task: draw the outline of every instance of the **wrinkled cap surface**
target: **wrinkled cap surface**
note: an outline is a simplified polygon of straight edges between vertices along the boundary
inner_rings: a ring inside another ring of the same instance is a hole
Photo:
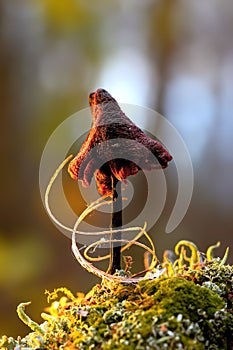
[[[118,181],[126,181],[128,176],[137,174],[138,170],[145,170],[149,171],[159,167],[163,169],[168,166],[168,162],[173,158],[160,142],[149,137],[128,118],[121,109],[116,100],[104,89],[98,89],[89,95],[89,102],[91,110],[93,122],[90,131],[79,152],[71,161],[68,167],[68,171],[72,179],[81,181],[83,186],[88,187],[94,175],[98,191],[102,195],[112,195],[112,179],[113,175]]]

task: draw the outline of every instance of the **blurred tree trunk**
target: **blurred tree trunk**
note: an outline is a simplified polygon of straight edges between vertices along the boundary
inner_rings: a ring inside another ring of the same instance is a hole
[[[19,136],[20,130],[20,125],[18,125],[18,119],[14,116],[20,113],[18,100],[19,100],[17,85],[17,76],[14,75],[15,60],[18,60],[18,53],[12,49],[11,42],[7,38],[6,31],[5,2],[0,2],[0,45],[1,49],[0,62],[0,94],[1,116],[1,123],[0,152],[1,159],[0,186],[1,200],[4,204],[1,208],[1,223],[5,228],[8,224],[12,225],[12,218],[14,215],[14,222],[18,220],[15,218],[19,216],[22,208],[19,208],[17,199],[20,194],[20,160],[20,156],[19,152],[20,148]]]
[[[178,4],[176,0],[163,0],[165,1],[156,2],[151,10],[150,15],[150,21],[149,19],[150,27],[149,32],[151,36],[149,39],[149,49],[151,58],[154,63],[155,71],[155,79],[157,79],[157,73],[158,75],[158,91],[156,99],[154,102],[155,109],[163,115],[163,110],[164,98],[169,78],[169,69],[170,69],[174,51],[176,47],[175,24],[174,16],[176,8]]]

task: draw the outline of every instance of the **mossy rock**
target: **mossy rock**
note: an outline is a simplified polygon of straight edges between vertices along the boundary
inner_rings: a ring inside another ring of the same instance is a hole
[[[206,257],[202,257],[195,245],[187,241],[180,241],[175,248],[185,245],[193,252],[189,258],[183,248],[180,252],[178,259],[173,262],[165,256],[164,264],[159,264],[151,273],[142,278],[128,278],[119,280],[113,279],[109,280],[104,278],[101,285],[96,285],[86,296],[79,294],[75,297],[67,288],[59,288],[51,293],[47,292],[50,305],[41,315],[45,322],[39,325],[28,317],[24,310],[29,303],[23,303],[18,306],[17,311],[20,319],[31,328],[32,332],[22,339],[3,336],[0,340],[0,349],[4,350],[13,349],[18,350],[35,349],[39,350],[56,349],[64,350],[73,349],[87,350],[91,349],[104,350],[120,349],[125,350],[181,349],[188,350],[233,350],[233,267],[229,265],[224,265],[227,257],[228,249],[222,259],[212,257],[212,251],[219,243],[208,248]],[[118,271],[119,276],[124,276],[125,271]],[[58,300],[58,292],[65,294]]]
[[[83,350],[90,349],[108,350],[119,349],[125,350],[136,349],[140,350],[147,349],[195,349],[199,350],[210,349],[222,350],[231,349],[231,345],[233,329],[233,317],[226,306],[226,299],[210,289],[190,280],[185,277],[165,277],[149,280],[143,280],[136,284],[110,283],[95,286],[86,296],[72,298],[63,296],[60,300],[52,303],[43,316],[46,321],[23,339],[2,338],[2,349],[79,349]]]

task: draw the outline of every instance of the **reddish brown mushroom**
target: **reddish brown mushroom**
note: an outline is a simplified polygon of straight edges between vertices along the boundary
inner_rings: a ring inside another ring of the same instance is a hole
[[[128,118],[123,112],[114,98],[105,89],[99,89],[89,95],[89,102],[92,114],[93,121],[91,129],[86,139],[77,155],[69,164],[68,170],[71,177],[75,180],[81,180],[84,187],[88,187],[94,174],[98,190],[101,195],[105,194],[112,195],[112,178],[122,181],[126,180],[128,176],[134,175],[140,170],[150,170],[156,168],[156,158],[161,168],[166,168],[172,157],[160,142],[149,137]]]

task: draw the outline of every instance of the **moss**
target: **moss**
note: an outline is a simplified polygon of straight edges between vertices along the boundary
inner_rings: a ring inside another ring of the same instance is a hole
[[[228,265],[223,265],[220,259],[207,260],[202,262],[190,259],[190,265],[175,264],[180,267],[177,272],[175,266],[171,270],[173,275],[169,276],[166,272],[157,278],[146,278],[136,282],[120,283],[105,281],[101,284],[96,285],[86,296],[79,294],[76,298],[64,287],[47,294],[50,305],[41,316],[45,321],[39,326],[24,313],[25,303],[18,307],[19,316],[34,330],[24,338],[17,339],[2,337],[0,343],[0,349],[64,349],[85,349],[109,350],[120,349],[125,350],[136,349],[168,349],[203,350],[207,349],[226,350],[232,349],[233,319],[232,307],[233,295],[232,290],[233,276],[232,267]],[[59,300],[58,292],[65,294]]]
[[[43,349],[69,349],[73,348],[84,349],[132,349],[227,349],[227,334],[232,326],[232,317],[224,308],[224,300],[217,294],[207,288],[197,285],[193,282],[179,277],[170,277],[157,280],[142,281],[136,286],[124,286],[125,299],[120,301],[117,295],[118,287],[115,294],[107,292],[105,287],[94,288],[90,296],[83,298],[78,306],[76,300],[69,301],[64,305],[64,298],[57,305],[57,315],[41,325],[46,334],[39,336],[36,332],[30,334],[22,340],[15,341],[14,346],[19,349],[25,347]],[[5,338],[5,347],[8,349],[12,348]],[[50,307],[54,316],[54,302]],[[99,299],[104,299],[105,303],[99,304]],[[120,290],[123,286],[118,286]]]
[[[211,293],[207,288],[203,288],[193,283],[188,281],[183,278],[173,277],[175,278],[168,278],[160,280],[153,280],[146,284],[144,283],[144,288],[143,288],[148,295],[151,295],[153,289],[153,297],[155,305],[159,305],[158,313],[163,313],[165,318],[170,316],[175,315],[182,314],[185,318],[190,317],[192,321],[196,322],[198,320],[201,310],[205,310],[208,309],[208,316],[212,317],[216,309],[224,307],[224,303],[215,293]]]

